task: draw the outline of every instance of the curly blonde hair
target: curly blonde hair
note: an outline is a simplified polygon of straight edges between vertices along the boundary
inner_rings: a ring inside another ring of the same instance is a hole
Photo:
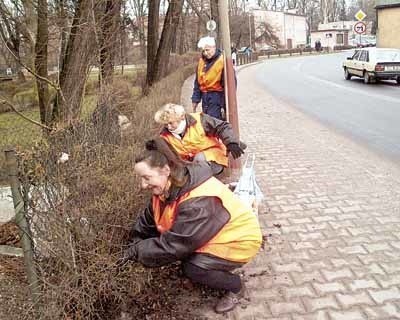
[[[155,114],[154,118],[157,123],[163,124],[167,124],[168,122],[180,120],[185,114],[186,113],[184,107],[181,105],[170,103],[163,105]]]

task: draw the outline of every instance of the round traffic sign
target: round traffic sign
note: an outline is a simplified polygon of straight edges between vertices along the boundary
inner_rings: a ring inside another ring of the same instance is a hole
[[[354,30],[357,34],[364,34],[366,31],[366,24],[363,22],[360,21],[356,23],[353,28]]]
[[[206,29],[209,31],[214,31],[216,28],[216,22],[214,20],[210,20],[208,21],[207,21],[206,25]]]

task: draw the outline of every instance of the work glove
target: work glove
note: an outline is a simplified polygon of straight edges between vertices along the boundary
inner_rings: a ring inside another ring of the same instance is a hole
[[[235,159],[239,158],[243,153],[244,155],[244,150],[240,147],[238,143],[229,143],[227,146],[228,153],[229,151],[234,159]]]
[[[124,250],[122,255],[117,261],[115,264],[115,269],[116,267],[117,272],[124,268],[128,262],[136,262],[138,253],[137,252],[137,247],[138,246],[130,244],[128,248]]]

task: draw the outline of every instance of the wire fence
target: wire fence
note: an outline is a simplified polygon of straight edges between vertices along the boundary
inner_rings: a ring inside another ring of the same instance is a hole
[[[25,119],[13,111],[0,113],[0,185],[6,183],[7,173],[5,167],[5,160],[4,151],[10,148],[16,148],[22,150],[32,147],[36,141],[40,140],[42,133],[41,128],[33,123]],[[38,109],[33,109],[23,112],[25,116],[35,121],[39,121],[39,113]]]

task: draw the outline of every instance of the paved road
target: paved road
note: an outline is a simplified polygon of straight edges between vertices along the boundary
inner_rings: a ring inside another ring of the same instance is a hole
[[[291,58],[273,59],[259,65],[256,79],[266,90],[292,104],[303,111],[358,141],[365,144],[372,149],[400,163],[400,87],[393,81],[386,81],[379,84],[365,85],[361,79],[354,78],[350,81],[344,80],[341,64],[350,51],[337,54]]]
[[[225,316],[215,315],[209,305],[199,312],[214,320],[373,320],[400,320],[400,167],[392,162],[382,159],[365,147],[334,131],[266,92],[265,87],[255,80],[262,66],[257,65],[241,70],[238,76],[238,98],[241,139],[248,144],[247,153],[256,152],[256,173],[258,181],[266,197],[266,209],[260,211],[259,220],[266,239],[265,249],[245,269],[251,303],[247,307],[242,305]],[[193,80],[188,80],[183,88],[183,101],[188,107]],[[295,88],[288,87],[290,93]]]

